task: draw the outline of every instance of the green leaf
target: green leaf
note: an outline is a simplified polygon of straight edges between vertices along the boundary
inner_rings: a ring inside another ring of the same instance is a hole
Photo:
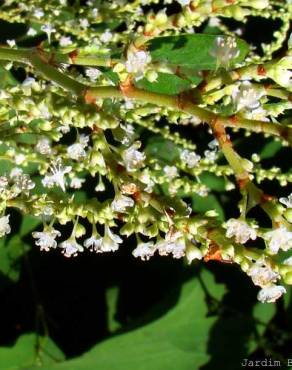
[[[24,334],[19,338],[13,347],[0,347],[0,368],[4,370],[25,370],[32,369],[32,366],[39,364],[44,365],[48,365],[65,359],[63,354],[50,338],[45,337],[41,337],[37,338],[35,334]],[[36,344],[39,344],[40,347],[36,354]]]
[[[262,159],[266,159],[274,157],[282,147],[282,146],[281,142],[273,140],[272,140],[264,146],[260,153],[261,160]]]
[[[177,146],[172,142],[161,137],[150,137],[152,138],[148,139],[148,143],[145,149],[146,153],[149,157],[154,157],[161,160],[165,161],[166,163],[170,163],[179,158],[180,152]]]
[[[169,65],[190,67],[196,70],[214,70],[217,66],[216,59],[209,53],[214,47],[217,35],[201,34],[185,34],[185,35],[161,37],[155,38],[149,42],[149,46],[148,50],[150,51],[153,62],[157,62],[164,63]],[[249,48],[245,41],[237,38],[237,45],[240,52],[239,56],[232,60],[231,65],[243,61],[249,50]]]
[[[260,337],[264,336],[264,333],[268,324],[276,313],[276,306],[273,304],[268,304],[258,303],[254,306],[253,313],[253,318],[254,318],[257,331],[257,333]],[[256,337],[252,337],[248,342],[248,352],[251,353],[256,350],[259,344],[258,340],[258,336]]]
[[[211,194],[205,197],[202,197],[196,194],[193,194],[192,199],[192,208],[195,212],[204,213],[210,210],[214,210],[217,211],[219,220],[224,221],[225,217],[224,215],[224,211],[221,205],[215,196],[215,195]]]
[[[96,346],[89,352],[77,359],[70,360],[66,362],[43,368],[43,370],[148,370],[184,370],[197,369],[209,359],[207,352],[208,332],[217,318],[208,316],[208,308],[205,299],[205,293],[198,279],[194,279],[184,284],[178,304],[160,319],[134,331],[114,337]],[[206,269],[203,274],[205,284],[215,286],[212,275]],[[222,297],[223,289],[220,285],[217,285],[215,294],[218,298]]]
[[[207,186],[212,190],[214,190],[220,192],[225,191],[225,187],[226,183],[224,179],[224,178],[216,176],[215,174],[207,172],[203,172],[200,176],[200,178],[201,182]]]
[[[24,216],[18,233],[14,235],[10,238],[2,238],[0,241],[0,273],[1,273],[15,283],[19,278],[20,272],[20,264],[22,257],[30,250],[30,246],[27,243],[23,242],[21,238],[25,236],[29,233],[36,228],[36,227],[40,222],[38,219],[32,216]]]
[[[13,86],[17,85],[18,82],[17,81],[13,76],[10,71],[6,70],[4,67],[5,64],[7,64],[7,62],[0,61],[0,88],[4,88],[9,86]]]
[[[158,79],[154,82],[150,82],[145,78],[142,79],[136,82],[135,84],[138,88],[153,92],[158,93],[169,95],[175,95],[180,93],[191,88],[191,83],[173,74],[162,73],[158,73]],[[197,79],[198,83],[200,80],[198,77]]]

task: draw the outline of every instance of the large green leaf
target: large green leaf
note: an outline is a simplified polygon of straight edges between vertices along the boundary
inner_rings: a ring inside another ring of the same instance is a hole
[[[80,358],[54,365],[44,367],[43,370],[150,370],[196,370],[210,358],[207,352],[208,333],[216,318],[208,316],[208,307],[205,300],[205,292],[198,279],[194,279],[184,284],[178,304],[160,319],[141,328],[112,338],[98,345]],[[221,285],[215,285],[212,275],[208,272],[203,271],[204,283],[216,290],[214,294],[219,300],[224,292]]]
[[[37,338],[36,334],[24,334],[17,340],[16,344],[12,347],[0,347],[0,369],[11,370],[27,370],[32,369],[34,365],[48,365],[55,362],[64,360],[64,355],[53,342],[49,338],[45,337],[39,337]]]
[[[150,82],[145,78],[144,78],[135,83],[137,87],[145,90],[157,93],[172,95],[178,94],[185,90],[191,89],[191,83],[173,74],[159,73],[156,82]],[[200,82],[200,78],[197,78],[197,81]]]
[[[40,222],[37,218],[30,216],[24,216],[21,223],[19,232],[7,239],[3,238],[0,241],[0,273],[1,273],[12,281],[17,281],[19,277],[20,271],[20,262],[22,257],[30,250],[30,246],[21,239],[35,229]]]
[[[185,34],[185,35],[161,37],[155,38],[149,42],[149,49],[153,62],[158,62],[176,66],[190,67],[196,70],[214,70],[217,66],[217,60],[210,53],[214,46],[217,35],[203,34]],[[237,38],[237,46],[240,52],[238,56],[231,62],[234,64],[243,61],[249,50],[249,48],[245,41]]]

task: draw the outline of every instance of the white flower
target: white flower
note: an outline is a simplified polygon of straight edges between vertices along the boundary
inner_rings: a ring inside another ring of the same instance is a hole
[[[287,197],[285,197],[287,198],[283,197],[278,200],[288,208],[292,208],[292,193]]]
[[[135,132],[134,127],[130,124],[123,125],[121,124],[120,126],[121,128],[124,132],[123,138],[121,139],[121,143],[124,145],[130,145],[133,141],[135,137]]]
[[[119,246],[122,242],[122,239],[117,235],[113,233],[112,232],[108,226],[105,226],[105,233],[103,238],[102,239],[102,243],[100,249],[101,252],[112,252],[118,250]]]
[[[245,81],[240,84],[240,85],[235,87],[232,92],[232,97],[233,101],[236,106],[237,110],[240,110],[244,108],[247,108],[251,110],[258,108],[260,104],[259,99],[263,96],[263,92],[259,91],[252,87],[252,85],[249,81]]]
[[[292,246],[292,232],[290,232],[283,226],[281,227],[276,229],[265,233],[263,237],[267,242],[268,246],[268,250],[269,250],[271,254],[277,254],[278,250],[281,249],[285,251],[289,250]]]
[[[53,248],[55,249],[57,246],[56,237],[61,235],[61,233],[54,229],[52,229],[48,231],[38,232],[33,232],[32,235],[35,239],[38,239],[35,244],[40,247],[41,252],[42,251],[48,251]]]
[[[10,177],[14,183],[13,188],[12,188],[14,193],[19,194],[22,192],[27,195],[28,195],[29,191],[33,189],[35,187],[35,183],[31,180],[29,175],[27,174],[23,174],[22,170],[20,169],[21,171],[16,175],[12,177],[12,173],[13,173],[11,170]],[[15,175],[17,173],[15,170],[17,169],[14,169],[14,171]]]
[[[226,236],[229,238],[235,237],[235,239],[236,243],[240,243],[244,244],[245,243],[250,239],[254,240],[257,238],[257,234],[255,229],[251,227],[244,221],[236,219],[229,219],[226,223],[225,227],[226,229]]]
[[[100,41],[103,43],[107,43],[111,41],[113,36],[113,35],[108,28],[104,33],[102,33],[100,37]]]
[[[190,4],[191,0],[177,0],[178,3],[182,6],[186,6]]]
[[[153,242],[151,241],[149,242],[145,242],[147,243],[140,242],[137,246],[132,252],[132,255],[137,258],[140,257],[142,261],[148,260],[153,256],[156,250],[156,248]]]
[[[26,159],[26,157],[23,153],[19,153],[15,155],[15,162],[17,165],[21,165]]]
[[[147,66],[151,61],[151,57],[149,53],[145,51],[141,50],[136,50],[138,51],[132,51],[128,52],[127,59],[127,60],[125,64],[127,72],[135,74],[139,75],[137,77],[142,76]]]
[[[89,78],[91,82],[95,82],[101,75],[102,73],[96,68],[87,68],[85,72],[86,76],[89,77]]]
[[[60,159],[57,159],[56,161],[52,163],[50,167],[51,173],[47,174],[42,181],[43,185],[46,187],[50,188],[56,185],[60,186],[63,191],[65,191],[65,180],[64,176],[71,171],[72,167],[70,166],[65,166],[64,168]]]
[[[224,67],[228,67],[231,60],[235,58],[239,55],[239,51],[237,47],[237,43],[235,38],[231,37],[226,37],[218,36],[215,40],[215,44],[214,48],[210,51],[210,55],[211,55],[217,59],[218,66],[219,65],[220,65]]]
[[[187,167],[192,168],[193,168],[197,165],[201,158],[199,154],[198,156],[195,152],[191,152],[187,149],[182,151],[180,157],[182,161],[186,163]]]
[[[36,35],[37,33],[37,32],[34,28],[30,27],[27,33],[28,36],[32,36],[32,37]]]
[[[103,239],[98,235],[92,235],[92,236],[84,241],[84,246],[89,249],[89,250],[93,252],[94,251],[97,253],[102,252],[101,248]]]
[[[69,158],[77,161],[81,159],[86,157],[86,152],[84,149],[83,145],[79,143],[77,143],[70,145],[67,149],[67,153]]]
[[[156,247],[160,255],[163,256],[167,255],[172,254],[174,258],[178,259],[183,257],[184,255],[185,257],[186,246],[184,238],[181,232],[178,231],[174,233],[172,232],[167,233],[165,239],[157,243]]]
[[[121,194],[118,194],[115,198],[111,204],[111,207],[114,212],[123,213],[127,212],[126,208],[131,207],[135,206],[133,205],[135,204],[133,199],[129,197],[125,196]]]
[[[8,186],[8,180],[6,176],[0,176],[0,196],[2,192],[4,192]]]
[[[81,28],[84,28],[85,29],[89,27],[89,21],[85,18],[80,19],[79,21]]]
[[[73,177],[71,180],[70,185],[70,187],[75,189],[79,189],[83,186],[82,185],[85,181],[85,179],[82,179],[77,177]]]
[[[9,224],[9,219],[10,215],[6,215],[8,216],[2,216],[0,219],[0,237],[2,237],[6,234],[9,234],[11,232],[11,228]]]
[[[280,275],[276,272],[269,266],[268,266],[262,261],[257,261],[247,272],[247,274],[251,277],[254,284],[263,288],[264,287],[273,283],[277,282],[277,281],[280,277]]]
[[[188,261],[189,264],[195,259],[201,260],[203,257],[203,255],[200,249],[193,245],[190,246],[189,245],[186,251],[186,257]]]
[[[67,36],[62,36],[59,41],[61,47],[65,47],[70,45],[72,44],[72,40],[70,36],[66,37]]]
[[[218,151],[216,150],[206,150],[205,152],[204,150],[204,155],[207,160],[211,162],[213,162],[217,159],[218,153]]]
[[[140,146],[140,142],[136,142],[130,147],[122,152],[122,158],[126,167],[127,171],[132,172],[144,166],[145,154],[137,150]]]
[[[163,170],[165,174],[170,180],[173,179],[178,176],[178,171],[176,167],[174,166],[168,166],[168,165],[164,167]]]
[[[52,25],[48,24],[45,24],[41,26],[41,30],[47,34],[49,45],[51,41],[51,34],[57,31],[55,29]]]
[[[77,256],[78,252],[82,252],[84,249],[81,245],[77,243],[76,239],[74,237],[70,237],[69,239],[63,242],[58,246],[63,249],[62,253],[63,253],[65,257],[73,257]]]
[[[6,40],[7,44],[12,48],[16,45],[16,43],[14,39],[10,39],[12,40]]]
[[[42,9],[38,8],[36,9],[35,9],[33,13],[34,17],[38,18],[36,19],[41,19],[44,15],[44,13]]]
[[[153,188],[155,184],[155,183],[151,178],[149,173],[147,172],[143,172],[140,176],[140,178],[139,178],[142,183],[147,185],[144,191],[148,193],[152,193],[153,192]]]
[[[272,284],[265,287],[260,290],[257,296],[258,300],[262,302],[263,303],[273,303],[278,299],[285,293],[286,293],[286,289],[282,286]]]
[[[47,138],[40,138],[37,143],[35,148],[37,152],[38,152],[43,155],[50,155],[52,154],[52,150],[50,140]]]

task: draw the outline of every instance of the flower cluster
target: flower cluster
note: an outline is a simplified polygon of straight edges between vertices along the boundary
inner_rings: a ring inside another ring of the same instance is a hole
[[[257,298],[262,302],[273,302],[286,292],[285,284],[292,284],[292,196],[287,189],[292,180],[291,172],[273,164],[274,157],[292,145],[291,118],[291,37],[288,33],[291,9],[291,2],[276,3],[268,0],[224,2],[178,0],[172,10],[169,6],[173,0],[164,1],[165,9],[148,10],[152,0],[110,2],[88,1],[81,7],[68,5],[66,1],[42,2],[31,0],[27,3],[10,0],[0,5],[0,18],[12,22],[25,22],[25,34],[0,46],[1,75],[0,110],[0,239],[11,233],[12,207],[43,222],[43,229],[31,232],[37,247],[44,252],[58,250],[67,258],[90,252],[98,254],[118,251],[131,235],[138,241],[131,254],[145,262],[155,256],[167,256],[192,262],[198,260],[237,264],[260,290]],[[265,8],[273,21],[281,14],[280,29],[275,32],[269,45],[261,45],[261,50],[247,44],[243,25]],[[229,28],[226,18],[235,19],[240,26],[235,31]],[[266,194],[268,181],[273,181],[273,194]],[[26,37],[34,49],[20,47]],[[61,233],[59,225],[65,225],[71,234]],[[233,205],[238,200],[238,211]]]

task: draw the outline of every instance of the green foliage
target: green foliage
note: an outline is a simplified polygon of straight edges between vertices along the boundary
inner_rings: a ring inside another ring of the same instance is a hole
[[[185,35],[161,37],[153,39],[149,44],[149,48],[153,61],[163,63],[167,65],[179,66],[191,68],[195,70],[215,70],[218,66],[216,59],[210,55],[210,51],[214,48],[216,35],[200,34],[193,34],[189,35]],[[232,62],[232,64],[238,63],[244,60],[249,50],[248,45],[243,40],[237,39],[237,43],[240,54]]]

